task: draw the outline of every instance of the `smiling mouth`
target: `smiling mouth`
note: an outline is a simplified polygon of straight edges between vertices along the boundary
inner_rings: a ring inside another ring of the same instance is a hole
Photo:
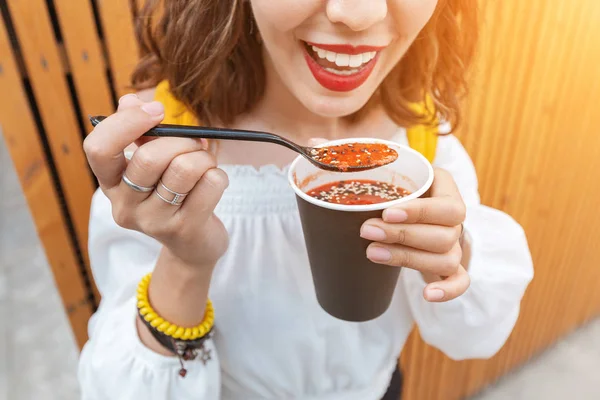
[[[302,42],[303,46],[305,60],[309,69],[316,80],[319,84],[329,90],[340,92],[348,92],[356,89],[365,83],[373,71],[381,53],[381,51],[385,47],[365,46],[356,46],[341,44],[322,44]]]
[[[375,59],[379,51],[369,51],[359,52],[353,51],[353,54],[331,51],[315,45],[303,42],[307,52],[316,63],[328,72],[338,75],[345,76],[349,76],[359,72]]]

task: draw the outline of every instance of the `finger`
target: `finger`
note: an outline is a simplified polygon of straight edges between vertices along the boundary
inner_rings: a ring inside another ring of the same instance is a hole
[[[136,94],[131,93],[125,95],[119,99],[118,112],[129,108],[135,107],[139,107],[146,103],[139,98]],[[143,136],[135,140],[135,146],[139,147],[146,143],[159,139],[159,137],[147,137]]]
[[[121,111],[130,108],[136,107],[140,107],[146,103],[139,98],[136,94],[131,93],[123,96],[119,99],[118,109],[116,110]],[[136,140],[132,146],[139,147],[147,142],[159,139],[158,137],[146,137],[142,136]]]
[[[437,197],[435,198],[421,198],[412,200],[397,206],[389,208],[383,211],[383,220],[388,223],[427,224],[442,225],[452,227],[459,225],[464,221],[466,214],[465,204],[462,201],[448,197]]]
[[[406,267],[422,272],[426,272],[441,276],[450,276],[455,273],[461,261],[462,253],[461,247],[457,242],[450,252],[443,254],[438,254],[412,248],[400,245],[388,244],[384,244],[375,242],[369,245],[367,249],[367,256],[371,261],[382,264],[398,267]]]
[[[431,197],[447,197],[461,201],[462,201],[462,197],[452,175],[447,171],[443,169],[439,168],[434,168],[434,180],[431,187]]]
[[[131,159],[128,164],[124,175],[132,182],[140,186],[147,187],[154,187],[165,172],[172,160],[178,156],[184,154],[203,150],[204,144],[199,140],[184,138],[169,137],[150,142],[136,149]],[[121,182],[120,189],[122,196],[126,198],[127,203],[139,203],[146,199],[152,193],[147,193],[138,192],[129,187],[125,182]]]
[[[130,108],[136,107],[140,107],[144,104],[145,104],[137,95],[133,93],[128,93],[130,94],[126,94],[119,99],[117,111],[121,111]]]
[[[445,302],[457,298],[466,292],[470,285],[470,278],[467,272],[462,265],[459,265],[456,273],[443,280],[429,284],[424,289],[423,295],[426,300],[432,302]]]
[[[141,107],[144,103],[137,95],[133,93],[129,93],[122,96],[118,101],[118,106],[117,111],[135,107]],[[133,154],[134,150],[142,144],[135,145],[137,144],[131,144],[124,149],[126,157],[128,157],[128,152]]]
[[[183,154],[174,158],[170,163],[162,176],[154,194],[141,204],[145,209],[149,208],[158,214],[165,213],[171,215],[178,211],[179,207],[168,203],[164,199],[170,201],[175,199],[176,194],[187,196],[182,201],[187,201],[187,197],[190,192],[196,185],[207,171],[216,167],[217,163],[215,158],[205,151],[198,151],[190,153]]]
[[[110,116],[97,125],[93,131],[86,138],[84,142],[84,148],[89,164],[103,189],[109,190],[119,184],[122,173],[127,165],[123,150],[132,142],[161,121],[164,115],[164,108],[160,102],[153,102],[137,107],[128,108]]]
[[[449,227],[437,225],[417,224],[389,224],[380,219],[372,219],[365,222],[361,228],[360,235],[365,239],[384,243],[397,244],[436,253],[446,253],[450,251],[458,241],[461,230],[461,226]]]
[[[412,223],[433,224],[449,226],[454,226],[458,225],[464,221],[466,214],[466,208],[452,176],[446,171],[439,168],[435,170],[435,178],[431,190],[431,197],[412,200],[398,206],[384,210],[383,215],[384,221],[391,223]]]
[[[228,176],[224,171],[218,168],[212,168],[207,171],[189,194],[178,213],[185,218],[189,218],[193,215],[199,223],[205,222],[213,213],[225,190],[229,185]]]

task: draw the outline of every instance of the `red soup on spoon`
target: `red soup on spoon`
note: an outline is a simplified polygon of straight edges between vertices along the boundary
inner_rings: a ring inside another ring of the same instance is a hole
[[[315,148],[311,149],[311,156],[314,160],[332,167],[343,172],[350,170],[363,170],[380,167],[392,163],[397,159],[398,155],[396,151],[385,144],[375,143],[348,143],[344,144]]]

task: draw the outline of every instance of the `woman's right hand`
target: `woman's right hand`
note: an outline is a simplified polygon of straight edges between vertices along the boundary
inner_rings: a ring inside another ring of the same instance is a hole
[[[228,235],[223,225],[213,212],[228,184],[227,174],[218,168],[215,157],[207,151],[207,141],[184,138],[158,138],[142,143],[140,139],[145,132],[160,123],[164,116],[164,108],[160,102],[145,103],[133,94],[120,98],[118,111],[97,125],[84,141],[84,149],[91,167],[99,182],[101,189],[112,203],[112,213],[116,223],[122,227],[141,232],[161,242],[170,253],[187,265],[211,268],[224,253],[228,244]],[[165,189],[162,185],[174,192],[188,194],[180,205],[173,205],[164,200],[172,200],[175,195]],[[123,180],[123,175],[135,184],[144,187],[154,187],[153,191],[141,192],[135,190]],[[133,143],[139,144],[129,161],[125,158],[124,149]]]

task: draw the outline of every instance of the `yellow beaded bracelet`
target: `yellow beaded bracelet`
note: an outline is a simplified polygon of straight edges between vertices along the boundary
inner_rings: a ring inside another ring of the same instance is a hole
[[[207,298],[207,302],[204,315],[203,320],[200,324],[194,327],[188,328],[178,326],[167,321],[160,317],[152,307],[148,299],[148,289],[152,273],[149,273],[140,280],[137,289],[137,306],[140,314],[149,324],[160,332],[174,339],[185,340],[194,340],[202,337],[211,331],[214,324],[214,309],[211,301]]]

